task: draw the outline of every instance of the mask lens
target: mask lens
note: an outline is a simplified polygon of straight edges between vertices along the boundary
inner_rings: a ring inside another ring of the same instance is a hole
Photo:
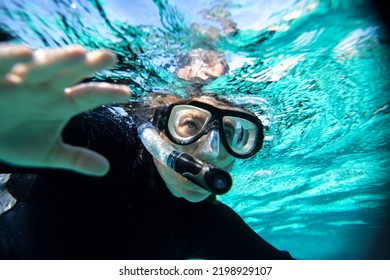
[[[258,128],[255,124],[248,120],[242,118],[229,116],[225,116],[223,119],[223,128],[226,139],[228,144],[232,150],[236,153],[240,155],[245,155],[250,153],[256,146],[257,137],[258,133]]]
[[[201,135],[204,130],[206,125],[211,117],[211,113],[203,109],[189,105],[178,105],[174,107],[173,106],[170,116],[169,115],[168,128],[169,132],[178,144],[188,144],[196,141],[198,136]]]

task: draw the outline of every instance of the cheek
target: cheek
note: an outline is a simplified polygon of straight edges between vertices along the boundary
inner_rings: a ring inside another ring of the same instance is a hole
[[[230,159],[230,160],[226,162],[226,166],[223,168],[221,168],[228,172],[230,172],[233,168],[235,162],[235,158],[234,158]]]
[[[172,169],[166,166],[166,165],[155,159],[153,159],[155,164],[157,168],[159,173],[166,183],[167,184],[173,182],[175,182],[179,176],[179,174]]]
[[[178,193],[176,189],[175,184],[179,179],[177,176],[178,174],[171,169],[155,159],[153,159],[159,173],[166,185],[173,195],[177,197],[181,197],[179,193]]]

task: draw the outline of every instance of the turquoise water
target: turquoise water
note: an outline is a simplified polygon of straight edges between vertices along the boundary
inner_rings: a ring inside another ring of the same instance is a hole
[[[216,92],[252,105],[267,126],[266,148],[255,158],[238,163],[233,171],[234,187],[231,192],[219,198],[237,211],[255,231],[278,248],[289,250],[294,257],[301,259],[357,259],[390,257],[389,240],[381,245],[384,224],[389,222],[389,115],[390,111],[389,38],[376,14],[367,1],[268,1],[264,0],[206,1],[122,0],[100,1],[59,1],[38,0],[30,1],[13,0],[0,2],[0,25],[14,36],[14,41],[22,42],[32,47],[61,46],[77,43],[91,49],[108,48],[119,54],[119,64],[115,69],[97,74],[94,79],[105,79],[128,84],[138,96],[153,90],[171,91],[184,95],[192,89],[191,84],[179,80],[175,75],[179,57],[191,49],[200,47],[216,49],[227,57],[230,69],[227,74],[204,87],[205,91]],[[235,35],[223,34],[221,23],[209,16],[225,11],[225,18],[236,24],[238,31]],[[210,26],[219,34],[214,41],[202,34],[202,30],[210,30]]]

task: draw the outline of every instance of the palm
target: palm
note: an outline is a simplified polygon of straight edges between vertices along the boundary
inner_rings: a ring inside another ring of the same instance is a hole
[[[66,49],[41,51],[33,55],[31,51],[25,48],[12,46],[14,47],[0,47],[0,60],[3,60],[0,67],[0,117],[1,121],[0,130],[0,159],[9,163],[25,166],[65,168],[89,174],[101,174],[107,171],[108,164],[103,157],[91,151],[78,147],[69,146],[62,142],[61,131],[72,116],[101,104],[114,102],[128,96],[130,92],[127,87],[111,85],[104,83],[87,83],[69,87],[77,82],[85,76],[110,66],[115,62],[115,57],[110,53],[105,51],[86,53],[81,47],[71,47]],[[27,64],[19,64],[13,67],[18,62],[23,62],[23,60],[32,60]]]

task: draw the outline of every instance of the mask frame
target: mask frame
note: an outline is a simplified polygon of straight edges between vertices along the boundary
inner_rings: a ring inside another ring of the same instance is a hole
[[[250,157],[257,153],[262,148],[264,137],[262,121],[256,116],[248,112],[225,109],[221,109],[209,104],[198,101],[191,101],[186,103],[175,103],[155,111],[153,119],[153,124],[158,130],[166,135],[170,141],[178,145],[188,145],[194,143],[213,129],[217,129],[222,143],[227,152],[236,158],[245,159]],[[192,137],[188,140],[180,140],[172,135],[169,129],[169,120],[171,113],[175,106],[179,106],[181,105],[190,105],[207,111],[211,113],[211,116],[202,128],[201,132],[196,134],[196,136]],[[253,124],[257,129],[254,135],[253,144],[252,148],[242,153],[238,153],[230,146],[223,127],[223,121],[224,117],[230,117],[243,119],[248,121]]]

